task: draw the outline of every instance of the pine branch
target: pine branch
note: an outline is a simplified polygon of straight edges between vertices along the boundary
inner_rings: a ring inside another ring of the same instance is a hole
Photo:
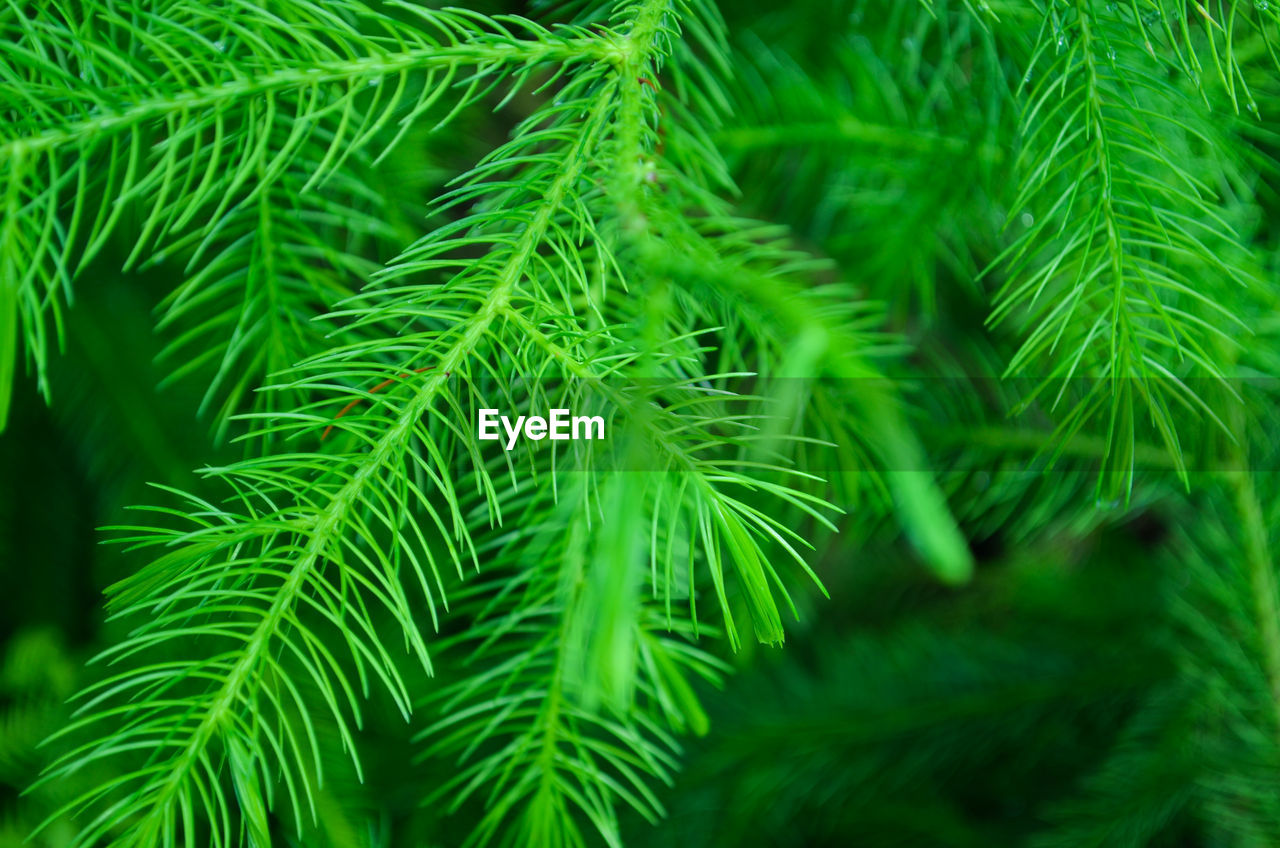
[[[122,737],[160,746],[151,766],[76,802],[76,808],[117,792],[124,798],[89,819],[76,844],[89,845],[123,825],[117,844],[170,844],[199,829],[196,810],[207,811],[215,845],[234,844],[237,836],[218,777],[225,757],[246,780],[235,785],[236,805],[245,811],[264,810],[258,787],[272,785],[278,767],[297,811],[305,810],[313,789],[294,773],[309,744],[290,730],[288,674],[273,656],[282,649],[294,657],[323,693],[340,727],[347,726],[338,705],[344,699],[360,723],[352,686],[300,614],[307,607],[338,627],[351,649],[363,685],[369,667],[408,711],[404,682],[377,639],[362,602],[355,612],[341,603],[351,592],[370,593],[397,620],[421,666],[430,669],[426,646],[418,632],[413,608],[400,586],[403,561],[435,609],[425,570],[436,568],[430,550],[419,546],[420,530],[407,537],[398,517],[409,504],[391,507],[402,491],[417,492],[403,468],[411,438],[429,438],[419,422],[466,360],[474,356],[530,265],[535,250],[586,164],[611,99],[599,96],[588,119],[570,126],[580,134],[565,149],[565,158],[520,237],[499,249],[499,270],[480,306],[437,343],[437,368],[381,427],[364,453],[333,457],[284,455],[210,471],[236,490],[247,513],[233,514],[195,500],[192,506],[209,514],[193,531],[149,531],[134,541],[175,549],[116,591],[120,616],[160,606],[171,614],[152,618],[108,655],[120,659],[198,632],[238,643],[232,653],[162,665],[167,675],[158,682],[152,664],[110,679],[96,689],[86,708],[99,708],[68,730],[126,718],[128,731],[74,752],[51,773],[50,778],[121,751]],[[418,491],[424,511],[434,517],[445,540],[456,533],[463,544],[449,554],[461,568],[462,551],[471,548],[467,526],[457,514],[444,518]],[[156,700],[179,683],[210,683],[177,700]],[[451,499],[450,467],[431,474],[446,500]],[[100,702],[126,694],[139,698],[135,706],[97,707]],[[255,714],[269,705],[281,726],[274,732]],[[378,526],[401,537],[386,551]],[[272,767],[264,758],[267,749],[287,745]],[[278,496],[297,498],[294,507],[275,503]],[[245,545],[260,551],[245,557]]]
[[[407,685],[377,636],[370,601],[398,624],[420,666],[431,668],[403,582],[417,582],[435,616],[431,578],[444,591],[433,548],[408,510],[428,516],[459,572],[479,520],[501,520],[502,506],[493,477],[450,419],[465,406],[465,392],[481,393],[489,351],[502,349],[526,293],[538,304],[567,289],[546,275],[542,250],[568,248],[569,226],[595,233],[580,193],[585,172],[608,140],[624,152],[643,135],[639,98],[621,93],[638,67],[647,67],[668,35],[666,3],[650,2],[634,10],[635,22],[614,44],[616,71],[591,70],[567,82],[561,99],[519,126],[512,141],[474,171],[470,181],[444,198],[445,206],[468,201],[478,211],[412,246],[382,279],[378,289],[334,314],[370,336],[304,362],[281,388],[311,391],[376,374],[400,349],[414,352],[404,370],[429,361],[430,369],[409,393],[398,391],[347,390],[368,405],[358,416],[334,417],[332,397],[287,415],[263,416],[259,435],[314,435],[323,422],[349,435],[338,444],[365,448],[354,453],[277,455],[208,471],[236,491],[239,513],[190,498],[195,530],[143,530],[134,543],[173,549],[115,592],[118,615],[153,615],[107,656],[122,662],[199,632],[215,643],[230,639],[229,649],[210,658],[154,661],[117,675],[90,691],[85,715],[68,732],[125,720],[126,731],[76,750],[57,766],[49,778],[141,745],[158,745],[148,765],[76,802],[97,809],[76,844],[89,844],[109,834],[121,844],[168,844],[199,831],[203,809],[215,844],[233,844],[237,833],[232,798],[250,833],[266,833],[271,786],[283,779],[293,811],[306,811],[316,792],[299,764],[316,755],[308,719],[295,726],[289,702],[308,714],[289,678],[301,672],[322,695],[349,746],[354,744],[345,713],[360,722],[354,683],[326,649],[318,628],[332,624],[347,644],[363,690],[369,677],[379,678],[406,711]],[[723,542],[704,534],[704,550],[720,572],[723,544],[737,563],[762,568],[762,550],[747,535],[745,520],[781,539],[764,521],[739,510],[742,518],[721,517]],[[453,475],[458,458],[477,462],[468,478],[484,496],[484,508],[464,515]],[[458,266],[446,287],[391,285],[408,275]],[[490,246],[482,261],[444,257],[477,243]],[[224,763],[234,776],[232,796],[221,786]],[[696,519],[705,527],[710,514],[703,504]],[[514,183],[501,178],[504,169],[523,176]],[[510,376],[492,374],[508,394]],[[752,596],[768,589],[753,577]],[[760,633],[776,639],[777,625]]]
[[[403,3],[409,25],[352,0],[326,6],[289,6],[280,14],[239,1],[216,7],[177,2],[159,12],[98,10],[81,20],[62,7],[42,7],[33,19],[11,5],[0,21],[7,87],[0,103],[0,169],[6,213],[0,236],[0,266],[6,282],[0,293],[0,326],[13,330],[0,350],[0,428],[5,420],[21,338],[47,399],[44,367],[51,345],[49,322],[61,339],[60,297],[70,298],[71,281],[100,252],[129,209],[140,212],[126,268],[190,225],[202,234],[225,214],[246,185],[261,193],[294,163],[302,144],[328,126],[327,148],[302,188],[318,186],[349,155],[371,143],[395,119],[402,133],[456,86],[461,88],[453,113],[506,82],[519,88],[536,68],[606,59],[599,42],[580,32],[554,33],[522,19],[489,20],[469,13],[424,11]],[[287,118],[292,130],[281,142],[274,132]],[[186,56],[204,57],[197,69]]]
[[[738,58],[711,0],[534,1],[576,21],[568,27],[395,5],[167,1],[154,9],[112,8],[97,31],[82,9],[0,10],[15,132],[0,139],[7,219],[0,223],[0,271],[21,345],[51,349],[76,269],[122,243],[132,267],[184,267],[162,308],[176,378],[206,373],[219,428],[246,426],[244,460],[211,469],[191,492],[163,489],[148,521],[116,531],[151,563],[112,589],[104,679],[87,690],[39,791],[75,793],[40,834],[73,824],[72,845],[335,843],[374,804],[382,821],[360,837],[488,845],[622,845],[628,823],[698,806],[697,784],[674,785],[686,733],[703,734],[718,711],[706,694],[728,672],[713,639],[748,660],[756,642],[802,642],[802,656],[726,699],[748,706],[709,747],[708,805],[748,805],[735,831],[709,815],[694,841],[879,839],[963,845],[1028,843],[1052,810],[1044,844],[1137,843],[1198,826],[1211,841],[1265,844],[1280,820],[1273,789],[1280,748],[1280,632],[1267,478],[1239,475],[1266,440],[1241,422],[1233,377],[1277,370],[1244,328],[1271,197],[1270,135],[1206,113],[1214,93],[1168,73],[1181,60],[1138,19],[1147,1],[964,4],[835,3],[797,28],[842,54],[830,67],[771,31],[799,14],[790,6],[757,21]],[[384,267],[371,256],[405,235],[370,169],[380,152],[465,110],[469,145],[506,137],[435,199],[424,234]],[[563,408],[604,418],[609,438],[585,443],[477,440],[477,411],[497,407],[515,416]],[[1196,14],[1236,14],[1222,79],[1259,93],[1266,39],[1244,23],[1269,16],[1224,2]],[[874,631],[852,639],[787,622],[827,592]],[[1173,528],[1167,597],[1123,579],[1158,546],[1163,523]],[[975,272],[993,253],[1005,211],[1014,240],[989,273],[1002,275],[991,324]],[[1213,474],[1189,513],[1167,474],[1136,481],[1135,467]],[[1031,54],[1021,138],[1013,140],[1006,79]],[[1028,473],[1028,455],[1060,465],[1100,461],[1104,479]],[[961,398],[935,389],[938,363],[988,385]],[[1180,623],[1177,644],[1141,642],[1160,627],[1136,614],[1158,605]],[[989,793],[1010,816],[971,812],[975,793]],[[972,585],[944,593],[913,574],[921,559],[937,582]],[[1003,202],[1003,162],[1023,178]],[[420,768],[398,773],[412,735]],[[421,725],[389,729],[383,707]],[[852,546],[826,553],[837,524]],[[1038,386],[1025,398],[1005,366]],[[1015,428],[1000,421],[1044,402]]]
[[[581,817],[611,845],[622,844],[616,807],[625,803],[653,822],[663,811],[648,781],[671,782],[678,746],[663,725],[679,730],[705,721],[685,675],[718,679],[722,666],[684,641],[693,629],[683,620],[674,626],[654,608],[614,615],[591,586],[603,580],[614,586],[637,577],[603,555],[636,552],[649,528],[626,517],[639,515],[633,496],[618,497],[634,484],[616,474],[601,484],[600,506],[617,520],[613,538],[594,532],[600,519],[583,510],[580,496],[566,491],[556,521],[547,521],[535,495],[517,526],[537,529],[510,532],[493,555],[488,580],[459,594],[469,624],[457,647],[468,647],[456,681],[433,695],[426,706],[441,717],[420,734],[426,759],[454,755],[459,767],[455,776],[441,784],[428,801],[447,800],[451,812],[483,797],[485,806],[466,844],[584,844]],[[601,649],[602,659],[616,670],[635,666],[635,695],[593,703],[583,698],[582,675],[596,670],[582,666],[575,632],[586,621],[592,635],[606,633],[614,622],[628,629],[635,655]]]
[[[249,202],[235,207],[208,233],[193,233],[169,245],[163,256],[189,257],[187,278],[166,297],[157,329],[177,332],[160,356],[172,365],[166,384],[194,375],[210,375],[200,409],[203,414],[213,407],[217,438],[225,438],[232,416],[243,411],[246,396],[251,398],[254,412],[283,412],[309,399],[287,391],[256,391],[271,375],[277,375],[332,343],[333,327],[315,319],[352,294],[349,281],[370,277],[379,267],[364,257],[368,241],[391,243],[399,233],[383,221],[367,188],[370,164],[358,153],[331,175],[325,192],[301,190],[314,170],[295,166]],[[325,148],[317,144],[311,156],[299,155],[300,165],[317,165]]]
[[[1241,324],[1227,306],[1229,289],[1250,284],[1249,274],[1224,257],[1247,255],[1213,192],[1227,177],[1192,167],[1196,149],[1222,150],[1225,140],[1152,74],[1141,46],[1134,43],[1120,11],[1102,10],[1083,0],[1068,9],[1050,5],[1035,55],[1050,60],[1047,72],[1034,71],[1021,163],[1026,174],[1010,218],[1033,222],[1002,258],[1012,277],[1002,288],[991,320],[996,323],[1015,318],[1028,332],[1008,371],[1046,378],[1027,403],[1043,395],[1054,408],[1066,399],[1058,433],[1065,439],[1096,423],[1107,433],[1108,448],[1097,495],[1104,501],[1127,499],[1132,488],[1135,444],[1145,418],[1185,478],[1181,417],[1215,422],[1196,382],[1221,385],[1227,376],[1211,350]]]

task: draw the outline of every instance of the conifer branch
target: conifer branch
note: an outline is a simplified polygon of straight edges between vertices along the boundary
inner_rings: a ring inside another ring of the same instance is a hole
[[[1133,483],[1134,451],[1146,418],[1185,479],[1183,415],[1222,426],[1197,390],[1197,380],[1221,384],[1226,375],[1210,350],[1240,322],[1213,292],[1250,284],[1250,276],[1222,256],[1245,254],[1239,238],[1224,219],[1213,190],[1220,176],[1196,173],[1186,164],[1191,150],[1224,144],[1216,130],[1191,114],[1186,99],[1155,84],[1144,47],[1134,43],[1122,10],[1103,10],[1084,0],[1066,8],[1051,3],[1034,56],[1049,58],[1049,70],[1032,69],[1031,98],[1024,115],[1026,144],[1019,160],[1026,173],[1010,218],[1033,221],[999,260],[1012,276],[1002,287],[990,320],[996,324],[1015,318],[1028,332],[1006,373],[1046,377],[1026,403],[1042,398],[1053,409],[1063,408],[1058,437],[1066,440],[1094,421],[1105,422],[1108,446],[1097,494],[1104,503],[1128,499]]]
[[[604,41],[573,30],[556,33],[520,18],[489,19],[461,12],[428,11],[402,5],[411,22],[401,22],[356,0],[342,0],[327,7],[295,6],[280,14],[236,2],[208,10],[202,4],[174,3],[162,12],[102,10],[91,22],[51,8],[30,19],[11,8],[0,20],[0,52],[11,64],[12,84],[0,96],[0,173],[5,185],[5,230],[0,239],[6,273],[0,323],[20,329],[0,343],[0,426],[4,425],[21,340],[47,399],[46,365],[51,323],[61,339],[60,299],[69,299],[73,279],[102,250],[129,209],[142,212],[125,267],[155,253],[204,215],[208,223],[194,230],[201,237],[237,202],[250,202],[294,164],[305,142],[329,130],[323,155],[314,160],[303,190],[322,184],[349,156],[377,141],[384,154],[455,86],[462,92],[440,124],[505,81],[518,88],[536,68],[605,61],[612,55]],[[197,72],[183,52],[208,58]],[[120,32],[138,40],[119,44]],[[287,119],[288,133],[274,132]]]

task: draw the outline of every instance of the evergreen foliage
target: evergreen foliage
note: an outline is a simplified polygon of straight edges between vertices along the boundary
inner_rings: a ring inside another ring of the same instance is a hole
[[[0,696],[0,845],[161,845],[1268,845],[1280,840],[1280,610],[1275,561],[1275,234],[1279,9],[1264,1],[1058,0],[716,4],[709,0],[567,0],[441,10],[406,0],[69,1],[0,7],[0,556],[13,577]],[[480,408],[524,415],[562,407],[606,420],[607,440],[503,446],[475,437]],[[96,549],[95,522],[117,544]]]

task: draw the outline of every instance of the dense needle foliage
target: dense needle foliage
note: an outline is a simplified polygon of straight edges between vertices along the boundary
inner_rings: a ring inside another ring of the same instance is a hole
[[[440,9],[407,0],[70,0],[0,5],[0,551],[8,591],[0,601],[0,845],[795,845],[1260,846],[1280,843],[1280,600],[1276,587],[1276,239],[1280,2],[887,0],[721,4],[708,0],[536,1]],[[501,444],[476,438],[480,408],[527,416],[562,407],[606,421],[606,440]]]

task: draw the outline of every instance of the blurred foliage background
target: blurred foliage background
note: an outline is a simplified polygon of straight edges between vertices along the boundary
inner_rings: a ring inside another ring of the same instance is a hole
[[[885,302],[889,327],[907,352],[893,367],[918,386],[915,421],[978,566],[972,583],[941,587],[883,509],[853,508],[815,566],[831,597],[806,596],[785,650],[745,644],[723,686],[701,691],[710,721],[708,734],[686,742],[682,770],[660,796],[668,814],[655,828],[636,815],[624,823],[628,846],[1263,846],[1280,844],[1280,726],[1268,655],[1275,646],[1274,539],[1280,484],[1261,458],[1248,475],[1197,464],[1185,485],[1165,459],[1140,467],[1125,504],[1095,492],[1102,437],[1070,439],[1067,458],[1051,471],[1030,462],[1053,438],[1052,426],[1008,416],[1011,399],[956,396],[962,379],[995,380],[1023,342],[1016,327],[987,321],[1004,278],[982,272],[1037,222],[1019,196],[1026,91],[1047,64],[1035,51],[1050,4],[934,2],[932,10],[913,0],[723,3],[734,50],[727,82],[732,117],[713,135],[739,186],[742,212],[787,225],[803,247],[829,258],[870,297]],[[123,248],[108,247],[85,273],[67,317],[68,350],[51,361],[52,407],[40,401],[33,381],[19,382],[8,428],[0,440],[0,642],[0,846],[15,846],[79,788],[49,783],[23,796],[50,756],[38,743],[69,720],[68,696],[99,673],[84,662],[123,634],[102,612],[102,589],[146,563],[137,554],[101,545],[97,527],[129,522],[128,506],[151,501],[150,481],[202,491],[193,469],[234,459],[238,451],[199,410],[208,374],[165,382],[165,338],[153,326],[174,281],[164,263],[122,275]],[[1241,354],[1250,375],[1275,376],[1276,71],[1246,67],[1258,109],[1236,109],[1214,88],[1206,119],[1233,134],[1216,163],[1224,217],[1238,227],[1246,254],[1229,256],[1264,282],[1235,304],[1249,329]],[[284,845],[457,845],[470,830],[473,809],[451,817],[418,802],[445,776],[403,760],[411,732],[377,693],[364,732],[366,782],[359,784],[336,763],[316,825],[304,836],[276,833]],[[444,133],[417,135],[374,169],[371,185],[386,199],[374,259],[410,241],[429,198],[510,130],[512,118],[482,102]],[[553,21],[574,13],[560,3],[472,5]],[[1239,450],[1266,458],[1274,446],[1253,432]],[[35,843],[54,847],[71,837],[57,821]],[[1170,72],[1166,85],[1195,90],[1186,76]],[[1272,401],[1265,384],[1254,399],[1265,410]],[[943,392],[929,381],[955,377]]]

